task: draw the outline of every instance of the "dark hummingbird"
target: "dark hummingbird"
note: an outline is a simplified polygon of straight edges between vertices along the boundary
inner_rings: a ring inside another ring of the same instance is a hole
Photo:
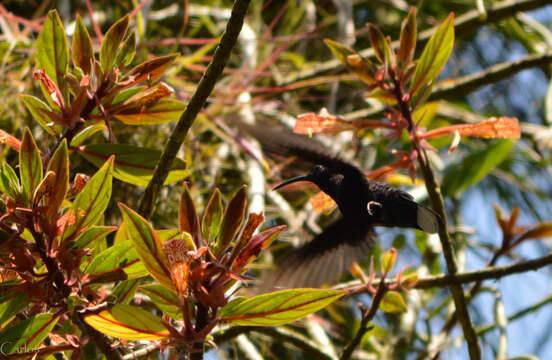
[[[312,169],[307,175],[292,178],[276,186],[274,190],[298,181],[308,181],[317,185],[321,190],[332,198],[339,207],[342,217],[327,227],[306,244],[285,254],[277,263],[276,269],[265,276],[261,283],[261,291],[269,290],[274,287],[310,287],[317,286],[337,280],[350,265],[365,254],[375,241],[374,226],[398,227],[419,229],[429,233],[437,233],[443,221],[434,211],[415,202],[410,194],[382,182],[371,180],[356,166],[332,154],[321,144],[311,139],[285,131],[274,131],[246,125],[245,131],[257,138],[265,150],[283,155],[295,155],[316,165]]]

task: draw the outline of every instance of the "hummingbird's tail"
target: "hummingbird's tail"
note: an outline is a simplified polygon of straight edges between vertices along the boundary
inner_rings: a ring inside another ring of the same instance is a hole
[[[417,203],[417,223],[419,228],[427,233],[433,234],[439,232],[439,230],[442,225],[442,219],[435,211]]]

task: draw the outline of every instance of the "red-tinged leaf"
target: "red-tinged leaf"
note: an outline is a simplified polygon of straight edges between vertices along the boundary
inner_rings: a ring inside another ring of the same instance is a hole
[[[332,212],[337,206],[334,200],[328,195],[321,191],[315,195],[310,197],[309,201],[313,209],[316,214],[328,214]]]
[[[110,233],[117,230],[117,226],[97,226],[97,225],[88,228],[76,238],[73,248],[77,249],[89,247],[93,242],[106,237]]]
[[[51,171],[55,173],[55,180],[52,192],[45,195],[44,199],[44,203],[47,207],[49,216],[56,216],[67,193],[69,186],[69,164],[68,149],[66,139],[63,139],[62,143],[58,147],[48,164],[47,171]]]
[[[416,14],[415,7],[411,7],[411,9],[407,17],[403,22],[400,37],[400,44],[399,49],[397,55],[397,61],[403,66],[409,64],[413,59],[414,54],[416,46],[417,34]]]
[[[115,61],[115,67],[127,66],[131,63],[134,58],[135,54],[136,42],[136,34],[133,30],[130,35],[126,38],[120,48],[119,52]]]
[[[37,53],[36,55],[37,69],[44,69],[46,74],[61,90],[62,94],[67,94],[64,77],[67,74],[69,62],[69,51],[68,44],[62,22],[56,10],[51,10],[48,14],[37,40]],[[50,93],[45,93],[45,96],[48,97]]]
[[[390,248],[392,249],[387,250],[384,254],[381,261],[382,273],[387,274],[388,274],[392,271],[394,267],[396,262],[397,252],[394,248]]]
[[[20,322],[14,326],[3,330],[0,334],[0,344],[2,344],[2,355],[7,355],[19,352],[23,349],[27,352],[36,349],[48,335],[58,321],[58,317],[55,317],[51,314],[39,314]]]
[[[186,108],[186,104],[175,99],[163,98],[153,103],[138,107],[132,107],[113,114],[116,119],[128,125],[144,125],[159,124],[169,122],[177,121]]]
[[[124,271],[127,279],[131,279],[143,277],[148,275],[148,272],[144,265],[140,260],[136,251],[129,240],[121,243],[111,246],[95,256],[86,269],[85,273],[92,276],[90,278],[98,277],[110,272],[119,271]]]
[[[84,74],[90,74],[91,67],[93,63],[94,59],[94,54],[91,39],[89,34],[79,14],[77,14],[77,20],[76,18],[75,28],[72,41],[72,56],[74,65],[78,67],[82,70]]]
[[[143,92],[149,88],[145,86],[136,86],[116,92],[116,93],[106,97],[102,98],[102,103],[105,108],[109,109],[110,113],[114,112],[122,103],[133,97],[138,94]]]
[[[264,218],[262,212],[258,214],[254,213],[249,214],[248,220],[241,234],[240,238],[235,245],[231,256],[225,266],[231,266],[233,262],[252,239],[251,238],[259,225],[263,222]]]
[[[157,81],[163,74],[168,67],[178,58],[179,53],[173,54],[155,58],[139,65],[134,68],[130,71],[128,75],[130,79],[132,79],[131,85],[147,80],[153,83]]]
[[[24,94],[20,94],[19,97],[23,102],[35,121],[37,121],[42,128],[49,134],[52,135],[57,136],[55,129],[52,125],[54,123],[54,119],[49,115],[53,110],[45,103],[41,100],[33,96]]]
[[[508,117],[502,117],[496,118],[494,117],[489,120],[481,123],[473,124],[463,124],[443,127],[431,130],[422,135],[423,138],[434,138],[447,135],[451,135],[457,132],[461,136],[467,136],[489,138],[512,138],[516,139],[520,138],[520,130],[518,118]]]
[[[0,189],[2,193],[6,194],[13,200],[18,199],[21,191],[21,187],[19,179],[17,175],[11,166],[5,162],[2,162],[2,165],[0,173]]]
[[[107,127],[104,123],[100,123],[92,125],[86,127],[80,131],[79,132],[71,141],[71,147],[77,147],[81,145],[85,140],[89,138],[96,133],[104,130],[108,128]]]
[[[263,249],[270,245],[270,244],[279,234],[287,226],[283,225],[279,225],[268,229],[252,237],[249,241],[243,248],[232,265],[232,270],[236,272],[241,272],[245,270],[245,266],[255,259]]]
[[[417,104],[422,96],[428,96],[430,91],[425,91],[427,86],[431,86],[443,67],[446,63],[452,51],[454,43],[454,15],[451,13],[447,19],[443,22],[431,37],[424,49],[420,58],[417,63],[411,83],[410,88],[410,93],[413,104]]]
[[[242,224],[244,218],[246,205],[246,194],[247,188],[244,184],[236,193],[228,205],[224,213],[221,228],[220,235],[213,250],[216,255],[222,254],[230,244],[234,238]]]
[[[163,250],[163,244],[150,224],[144,218],[120,202],[119,206],[123,215],[125,224],[128,234],[139,256],[152,276],[164,286],[174,291],[177,291],[171,279],[171,271]]]
[[[121,113],[135,113],[148,106],[152,105],[158,101],[171,95],[173,91],[169,86],[162,82],[161,82],[152,87],[147,88],[140,92],[135,93],[132,97],[128,98],[117,106],[112,106],[110,111],[114,114]],[[127,92],[133,89],[139,89],[143,87],[135,87],[137,88],[127,89]]]
[[[5,295],[0,296],[0,329],[5,327],[16,315],[24,310],[27,305],[28,301],[28,293],[6,292],[3,288],[3,294]]]
[[[212,194],[205,208],[201,223],[202,233],[203,238],[208,244],[217,237],[220,227],[222,221],[223,207],[220,191],[217,187]]]
[[[38,185],[43,180],[43,171],[41,155],[39,150],[29,128],[26,127],[21,144],[21,150],[19,154],[20,176],[21,177],[22,193],[25,203],[30,204],[32,200],[32,197]]]
[[[535,239],[548,237],[552,236],[552,222],[542,222],[544,223],[540,223],[524,232],[520,237],[519,241],[521,241],[525,239]]]
[[[306,134],[311,135],[315,133],[336,133],[344,131],[356,130],[355,126],[350,122],[343,120],[336,116],[329,114],[326,109],[323,108],[318,114],[310,113],[302,114],[298,116],[294,128],[294,132],[300,134]]]
[[[42,180],[37,186],[31,198],[33,199],[30,207],[34,209],[39,206],[40,202],[46,194],[53,194],[53,188],[55,184],[55,173],[52,171],[47,171]],[[49,205],[45,201],[44,204]]]
[[[180,302],[179,296],[175,293],[159,284],[149,284],[147,285],[140,286],[140,291],[148,295],[152,302],[164,313],[168,315],[172,318],[176,320],[183,320],[183,315],[181,310],[182,308]]]
[[[368,60],[363,58],[351,49],[330,39],[324,39],[324,42],[336,57],[342,63],[352,72],[360,78],[360,79],[368,84],[373,84],[375,80],[374,75],[377,68]]]
[[[21,141],[15,137],[5,131],[0,129],[0,144],[5,144],[12,148],[14,150],[18,152],[20,152],[21,146]]]
[[[129,16],[125,16],[112,25],[105,35],[101,45],[100,54],[100,62],[103,73],[106,74],[113,70],[114,65],[123,38],[129,26]]]
[[[65,101],[61,91],[57,84],[51,79],[43,69],[38,69],[33,73],[33,77],[41,82],[41,85],[46,97],[50,103],[57,106],[60,110],[65,108]],[[46,113],[55,123],[64,123],[63,118],[60,114],[57,119],[52,111],[41,110]]]
[[[121,304],[117,304],[106,310],[104,310],[97,314],[86,316],[85,321],[97,330],[107,335],[114,337],[130,340],[159,340],[168,338],[171,334],[161,319],[142,309],[136,306]]]
[[[388,312],[406,312],[406,304],[401,294],[395,291],[389,291],[385,293],[384,297],[381,302],[379,308],[381,311]]]
[[[189,281],[190,265],[192,258],[188,256],[188,252],[193,250],[194,248],[190,234],[183,231],[182,236],[184,238],[165,241],[163,245],[163,251],[169,267],[171,279],[178,293],[182,295],[186,295]]]
[[[223,321],[234,325],[253,326],[275,326],[290,323],[301,319],[321,309],[348,293],[342,290],[298,289],[290,289],[256,296],[248,299],[244,298],[238,298],[231,301],[219,311],[219,318]]]
[[[141,281],[140,279],[134,279],[128,280],[121,281],[116,285],[112,291],[111,295],[115,300],[116,303],[123,304],[128,304],[134,300],[136,292]]]
[[[389,46],[389,42],[383,33],[379,29],[378,27],[372,24],[369,24],[368,27],[371,45],[374,50],[376,56],[380,61],[383,65],[390,66],[392,62],[392,55],[391,50]]]
[[[112,190],[113,162],[114,158],[111,156],[108,160],[86,184],[76,197],[73,203],[70,211],[74,218],[68,223],[62,236],[63,240],[73,239],[90,226],[94,225],[102,216],[108,205],[111,195]]]
[[[141,148],[126,144],[91,144],[76,149],[85,159],[96,166],[100,166],[106,159],[113,155],[115,156],[114,169],[114,176],[121,181],[140,186],[146,186],[149,182],[152,176],[156,165],[159,161],[161,154],[160,150]],[[186,168],[186,164],[181,158],[176,158],[173,162],[171,169],[164,184],[174,183],[190,175]]]
[[[189,233],[192,237],[196,247],[199,248],[201,245],[201,231],[199,223],[199,219],[187,184],[188,183],[184,183],[184,185],[179,205],[179,227],[181,232],[185,232]]]

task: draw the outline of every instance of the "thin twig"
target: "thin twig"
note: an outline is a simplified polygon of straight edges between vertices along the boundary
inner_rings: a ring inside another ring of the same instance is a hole
[[[156,167],[153,175],[141,199],[139,207],[139,213],[145,217],[149,217],[153,210],[157,196],[168,174],[170,167],[188,132],[195,119],[202,108],[213,89],[217,80],[222,73],[232,50],[236,43],[243,24],[250,0],[236,0],[233,6],[232,12],[225,31],[219,44],[216,49],[212,60],[205,73],[201,79],[184,112],[177,123],[166,144],[160,159]]]

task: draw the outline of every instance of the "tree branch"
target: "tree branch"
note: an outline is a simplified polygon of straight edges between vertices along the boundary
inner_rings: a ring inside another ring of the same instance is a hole
[[[230,56],[232,50],[236,43],[243,24],[250,0],[236,0],[233,6],[232,12],[225,31],[219,44],[216,49],[212,60],[205,73],[201,79],[184,112],[177,123],[166,144],[160,159],[156,167],[153,175],[142,197],[139,207],[139,213],[148,219],[153,210],[157,196],[168,174],[171,165],[187,134],[197,115],[201,110],[214,87],[217,80],[222,73]]]

